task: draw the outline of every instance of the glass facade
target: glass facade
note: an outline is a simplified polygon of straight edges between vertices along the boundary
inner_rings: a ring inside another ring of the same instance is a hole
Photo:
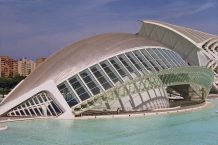
[[[126,81],[145,75],[165,69],[183,66],[187,66],[184,60],[176,53],[170,50],[161,48],[145,48],[147,49],[142,49],[130,51],[112,57],[96,64],[84,70],[58,85],[58,88],[70,107],[72,107],[81,102],[100,93]]]
[[[75,105],[78,104],[79,101],[78,100],[72,90],[71,88],[70,90],[70,86],[66,83],[68,82],[65,82],[61,84],[58,86],[58,88],[63,96],[70,107]]]
[[[49,95],[49,94],[45,92],[41,92],[27,100],[15,108],[14,108],[8,112],[7,116],[22,116],[26,117],[31,116],[29,117],[46,116],[57,116],[61,114],[62,112],[62,111],[58,106],[52,99]]]
[[[83,101],[90,97],[91,96],[90,92],[86,91],[89,89],[85,87],[85,86],[79,77],[76,75],[69,79],[69,82],[72,87],[75,91],[81,100]]]

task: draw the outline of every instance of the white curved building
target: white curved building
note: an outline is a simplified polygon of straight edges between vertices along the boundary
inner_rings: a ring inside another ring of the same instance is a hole
[[[143,24],[140,30],[139,35],[148,37],[161,43],[165,45],[171,49],[172,50],[180,54],[180,55],[188,64],[196,66],[204,66],[213,70],[215,75],[215,80],[213,86],[213,91],[217,92],[218,90],[217,83],[218,85],[218,73],[218,36],[206,33],[188,28],[174,25],[162,22],[154,21],[142,21]]]
[[[177,26],[150,21],[143,21],[142,28],[138,34],[114,33],[99,35],[77,42],[63,49],[51,56],[22,82],[15,87],[0,105],[0,116],[26,116],[28,117],[49,116],[57,118],[71,118],[84,112],[91,109],[115,111],[119,108],[123,111],[138,111],[169,107],[169,97],[166,89],[169,88],[180,93],[183,98],[189,100],[197,95],[204,101],[209,92],[214,79],[213,71],[203,66],[211,68],[215,68],[214,61],[216,62],[215,55],[209,54],[209,52],[215,51],[217,47],[215,41],[216,36]]]

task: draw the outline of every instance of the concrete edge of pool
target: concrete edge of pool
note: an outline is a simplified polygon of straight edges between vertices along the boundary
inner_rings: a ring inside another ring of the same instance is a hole
[[[157,110],[154,112],[141,112],[137,113],[119,114],[108,115],[90,116],[86,116],[76,117],[73,119],[78,120],[95,119],[107,119],[122,118],[126,118],[133,117],[131,118],[138,117],[148,116],[159,115],[172,114],[186,112],[196,111],[200,109],[211,107],[212,107],[212,103],[208,101],[205,102],[201,104],[193,105],[191,106],[181,107],[175,110],[167,110],[171,108],[167,108],[166,110]],[[37,117],[35,118],[11,118],[13,119],[8,118],[6,119],[0,120],[0,123],[11,122],[18,121],[35,120],[47,119],[51,119],[51,117]],[[210,98],[213,99],[218,99],[218,98]],[[209,100],[211,99],[206,99]]]
[[[176,110],[159,111],[151,112],[145,112],[147,113],[143,112],[135,113],[124,114],[108,115],[91,116],[85,116],[77,117],[74,119],[78,120],[95,119],[107,119],[122,118],[137,117],[150,116],[159,115],[172,114],[186,112],[196,111],[200,109],[212,107],[212,103],[208,101],[205,101],[207,102],[201,104],[183,107],[180,108]]]

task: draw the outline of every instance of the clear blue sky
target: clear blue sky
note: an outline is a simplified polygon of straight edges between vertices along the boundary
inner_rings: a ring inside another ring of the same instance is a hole
[[[214,34],[218,34],[218,0],[0,0],[0,55],[9,55],[15,58],[25,57],[33,59],[43,56],[47,56],[72,43],[90,36],[102,33],[111,32],[125,32],[134,33],[138,32],[141,24],[136,20],[151,19],[164,21],[196,29]]]

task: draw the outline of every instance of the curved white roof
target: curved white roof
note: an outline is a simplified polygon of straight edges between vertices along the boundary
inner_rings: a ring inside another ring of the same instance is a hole
[[[13,99],[20,96],[34,88],[40,85],[44,82],[48,80],[53,80],[57,84],[66,79],[69,75],[73,75],[81,71],[89,66],[94,64],[105,58],[112,56],[127,49],[135,47],[144,46],[155,46],[164,47],[164,45],[145,37],[138,36],[138,35],[123,33],[112,33],[106,34],[99,35],[82,40],[75,43],[59,51],[50,57],[32,73],[15,89],[9,95],[2,103],[2,105]]]
[[[67,47],[62,49],[48,58],[45,62],[41,65],[22,82],[19,86],[16,87],[2,103],[2,105],[7,102],[24,94],[48,80],[53,80],[57,85],[61,82],[71,75],[71,76],[96,63],[104,59],[115,55],[121,52],[134,47],[147,46],[160,46],[164,47],[164,43],[167,46],[164,42],[163,44],[156,41],[152,40],[147,37],[138,35],[123,33],[111,33],[109,34],[104,34],[91,37],[84,40],[79,41]],[[180,41],[179,45],[177,44],[177,40],[171,37],[168,41],[175,47],[175,43],[182,47],[172,48],[185,58],[191,61],[196,61],[197,57],[193,57],[192,53],[198,52],[198,43],[204,43],[213,38],[218,38],[217,36],[184,27],[174,25],[162,22],[154,21],[143,21],[144,24],[150,24],[154,26],[160,27],[174,32],[178,35],[182,37],[191,42],[188,46],[185,41]],[[162,38],[164,31],[156,32],[153,33],[160,33],[153,35],[159,37],[158,39],[162,40]],[[184,52],[183,47],[186,43],[186,49]],[[192,43],[193,44],[197,47],[193,47]],[[152,28],[147,27],[151,30]]]
[[[212,38],[218,38],[218,36],[203,32],[196,30],[195,30],[181,26],[179,26],[163,22],[155,21],[141,21],[144,23],[148,23],[163,27],[164,27],[184,36],[185,37],[190,39],[196,43],[202,43]]]

